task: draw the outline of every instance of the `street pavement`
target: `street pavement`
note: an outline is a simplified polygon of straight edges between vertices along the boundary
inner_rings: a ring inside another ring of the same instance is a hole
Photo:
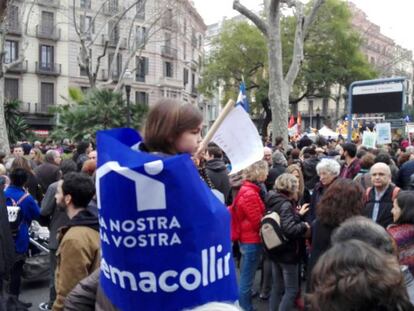
[[[35,282],[23,282],[22,287],[21,294],[19,298],[25,302],[30,302],[34,305],[28,310],[39,310],[38,307],[41,302],[48,301],[49,295],[49,281],[37,281]]]
[[[38,281],[36,282],[24,282],[22,285],[22,289],[20,299],[26,302],[30,302],[34,305],[28,310],[33,311],[38,310],[38,305],[42,302],[47,301],[49,296],[49,286],[48,281]],[[258,297],[254,297],[254,304],[258,311],[268,311],[268,301],[263,301],[258,299]],[[254,289],[258,290],[260,282],[260,272],[259,270],[256,276],[255,285]]]

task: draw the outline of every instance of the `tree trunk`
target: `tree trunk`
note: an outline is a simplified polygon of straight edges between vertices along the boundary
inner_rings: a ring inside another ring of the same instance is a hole
[[[265,112],[265,114],[263,122],[261,128],[261,134],[263,138],[268,138],[269,133],[268,132],[268,126],[270,123],[272,119],[272,113],[269,104],[269,99],[267,98],[263,100],[262,101],[262,106]]]
[[[269,77],[269,94],[268,92],[269,101],[272,113],[272,142],[274,145],[275,137],[280,136],[284,138],[284,143],[287,144],[288,136],[288,111],[289,95],[288,88],[283,77],[283,68],[282,49],[280,29],[280,12],[278,8],[270,8],[267,10],[268,16],[268,21],[269,25],[268,30],[269,35],[268,40]]]
[[[7,156],[10,152],[10,146],[8,137],[8,133],[6,125],[5,117],[4,102],[4,76],[0,78],[0,151],[5,153]]]

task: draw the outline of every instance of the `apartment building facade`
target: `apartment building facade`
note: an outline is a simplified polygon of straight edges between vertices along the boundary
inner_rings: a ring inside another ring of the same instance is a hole
[[[206,27],[201,17],[188,0],[123,1],[119,0],[39,0],[33,5],[28,22],[28,33],[23,32],[24,21],[20,19],[19,10],[23,8],[28,0],[20,0],[13,3],[9,13],[9,25],[5,42],[6,62],[12,62],[19,57],[19,48],[27,45],[24,62],[8,71],[5,78],[5,96],[9,99],[18,99],[23,102],[22,111],[33,129],[50,129],[57,120],[50,112],[50,107],[67,103],[68,87],[78,87],[86,91],[90,86],[87,71],[79,65],[81,47],[80,38],[85,41],[91,61],[88,66],[90,72],[96,72],[96,83],[98,87],[114,89],[123,83],[127,69],[131,74],[131,103],[143,105],[151,105],[161,98],[166,97],[204,107],[197,91],[204,54],[203,45]],[[122,86],[119,91],[125,92]]]

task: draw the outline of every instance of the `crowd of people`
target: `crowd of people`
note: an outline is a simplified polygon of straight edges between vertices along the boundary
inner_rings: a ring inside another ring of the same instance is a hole
[[[231,165],[222,150],[212,142],[200,154],[202,115],[195,107],[164,99],[150,109],[139,150],[165,157],[185,153],[191,154],[201,177],[229,209],[232,218],[231,233],[235,261],[240,272],[238,305],[214,304],[201,307],[196,310],[256,310],[253,296],[269,303],[269,311],[309,310],[414,310],[414,147],[397,142],[377,149],[368,149],[359,144],[319,137],[314,141],[305,136],[296,143],[285,143],[282,138],[276,137],[274,146],[264,146],[264,158],[237,174],[229,175]],[[37,221],[50,229],[50,237],[48,246],[50,257],[50,299],[39,306],[40,310],[118,310],[105,295],[99,285],[100,247],[98,212],[94,181],[98,155],[91,142],[79,142],[76,146],[66,141],[59,145],[22,142],[13,147],[10,156],[0,156],[1,205],[0,290],[7,284],[7,295],[3,297],[0,310],[25,310],[32,305],[19,299],[23,266],[29,246],[29,233],[32,222]],[[270,212],[277,212],[283,243],[272,249],[264,247],[261,231],[263,217]],[[261,281],[257,289],[255,280],[259,268]]]

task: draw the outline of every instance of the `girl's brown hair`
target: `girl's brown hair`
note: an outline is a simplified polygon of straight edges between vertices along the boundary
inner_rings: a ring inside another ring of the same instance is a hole
[[[168,154],[173,154],[177,153],[175,146],[175,141],[183,132],[197,128],[202,122],[202,114],[196,107],[190,104],[186,104],[182,105],[177,101],[169,99],[161,99],[155,106],[150,109],[146,122],[144,130],[144,141],[146,146],[150,152],[160,152]]]

